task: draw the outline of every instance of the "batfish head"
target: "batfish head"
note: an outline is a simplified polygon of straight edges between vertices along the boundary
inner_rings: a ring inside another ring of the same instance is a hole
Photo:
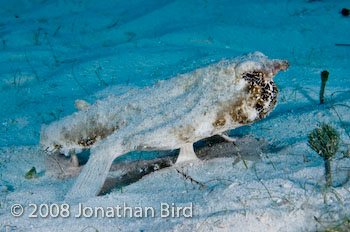
[[[246,83],[246,89],[248,96],[248,105],[256,112],[256,116],[253,122],[264,118],[275,108],[277,104],[277,100],[278,90],[276,85],[273,79],[278,72],[281,71],[287,70],[289,66],[289,62],[286,60],[269,59],[266,56],[259,52],[255,52],[241,58],[237,64],[236,71],[236,77],[244,79]]]

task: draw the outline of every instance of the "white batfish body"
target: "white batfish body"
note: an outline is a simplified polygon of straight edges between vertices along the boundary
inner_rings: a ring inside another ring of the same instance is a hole
[[[68,195],[69,198],[87,197],[97,195],[101,189],[112,163],[115,158],[131,151],[146,150],[169,150],[181,148],[179,160],[184,161],[195,157],[192,146],[194,142],[240,126],[250,124],[267,116],[276,105],[278,90],[272,79],[279,71],[286,70],[289,66],[288,61],[269,59],[260,52],[256,52],[229,60],[224,59],[217,63],[185,74],[180,74],[168,80],[160,81],[153,86],[140,89],[135,89],[119,96],[112,95],[91,105],[81,102],[77,102],[79,111],[58,121],[42,127],[40,143],[45,150],[52,151],[58,150],[66,154],[91,148],[91,155],[88,162]]]

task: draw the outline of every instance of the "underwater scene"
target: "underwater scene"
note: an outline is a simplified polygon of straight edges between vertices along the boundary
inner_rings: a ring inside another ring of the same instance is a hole
[[[0,232],[19,231],[82,231],[86,232],[127,231],[350,231],[350,2],[345,0],[128,0],[0,0],[0,184]]]

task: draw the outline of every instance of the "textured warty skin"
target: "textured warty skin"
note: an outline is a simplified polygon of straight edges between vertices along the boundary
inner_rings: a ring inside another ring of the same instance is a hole
[[[135,89],[119,96],[112,95],[91,105],[81,101],[76,101],[79,111],[58,121],[42,126],[40,144],[47,152],[59,151],[66,154],[73,154],[84,149],[91,149],[91,157],[66,198],[73,198],[88,197],[97,195],[101,189],[113,160],[117,157],[132,151],[145,150],[165,150],[180,149],[180,154],[177,162],[182,162],[197,159],[192,146],[194,142],[244,125],[251,124],[267,116],[276,107],[278,90],[272,78],[280,71],[285,70],[289,67],[289,61],[270,59],[259,52],[255,52],[229,60],[224,59],[219,62],[164,81],[160,81],[153,86],[140,89]]]

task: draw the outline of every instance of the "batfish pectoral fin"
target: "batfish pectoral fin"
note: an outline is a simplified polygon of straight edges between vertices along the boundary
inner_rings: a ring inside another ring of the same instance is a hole
[[[195,161],[199,160],[194,151],[193,147],[193,143],[188,143],[180,147],[180,152],[175,164],[191,161]]]
[[[79,161],[75,150],[71,150],[72,151],[69,151],[70,158],[71,164],[72,162],[73,167],[79,167]]]
[[[95,147],[91,150],[91,154],[87,163],[84,167],[82,171],[76,180],[73,186],[70,190],[65,197],[65,200],[69,201],[82,199],[97,196],[100,192],[106,179],[111,166],[115,158],[124,154],[125,154],[125,150],[121,150],[105,149],[107,144],[102,143]]]

